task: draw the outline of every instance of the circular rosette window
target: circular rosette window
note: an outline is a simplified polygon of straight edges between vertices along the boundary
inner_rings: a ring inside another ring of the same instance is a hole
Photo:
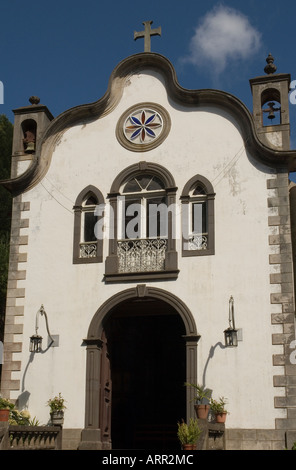
[[[143,103],[135,107],[129,108],[121,117],[118,122],[116,131],[119,142],[128,149],[134,151],[145,151],[150,150],[161,144],[167,136],[170,129],[170,118],[166,110],[159,105],[148,103]]]

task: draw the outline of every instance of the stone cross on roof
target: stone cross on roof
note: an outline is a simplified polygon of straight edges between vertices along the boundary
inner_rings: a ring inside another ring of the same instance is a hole
[[[161,36],[161,27],[159,27],[155,29],[151,29],[151,25],[154,21],[147,21],[143,22],[145,29],[146,30],[139,32],[134,32],[134,40],[138,39],[139,38],[144,38],[144,52],[151,52],[151,36],[157,35]]]

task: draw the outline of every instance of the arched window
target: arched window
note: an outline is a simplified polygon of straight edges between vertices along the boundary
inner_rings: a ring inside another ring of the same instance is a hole
[[[209,255],[214,254],[214,199],[215,195],[211,184],[207,179],[200,175],[196,175],[188,181],[184,188],[181,198],[182,204],[182,256]]]
[[[83,216],[82,221],[82,234],[81,241],[86,244],[96,241],[95,229],[96,221],[97,223],[97,218],[95,214],[95,209],[98,204],[97,198],[91,193],[84,202],[83,200],[82,208],[82,212]]]
[[[102,211],[99,211],[100,216],[97,215],[97,206],[101,205],[101,208],[104,204],[104,199],[100,191],[93,186],[88,186],[78,195],[74,208],[74,232],[73,263],[85,263],[102,262],[103,238],[97,238],[95,231],[96,224],[103,215]]]
[[[175,204],[176,189],[173,178],[167,170],[159,165],[145,162],[141,162],[124,170],[114,181],[109,196],[113,218],[117,223],[114,232],[114,239],[110,240],[109,255],[106,261],[106,268],[105,275],[106,279],[111,281],[127,279],[177,277],[177,257],[173,235],[175,219],[170,210]]]
[[[167,200],[165,188],[162,180],[152,174],[142,174],[133,177],[124,184],[121,192],[124,197],[121,200],[121,210],[123,226],[122,234],[120,238],[125,239],[148,239],[160,237],[167,238],[167,219],[165,211],[167,207]]]

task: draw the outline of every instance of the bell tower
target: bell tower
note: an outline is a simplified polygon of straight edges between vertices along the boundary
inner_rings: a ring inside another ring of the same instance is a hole
[[[12,151],[11,177],[14,178],[18,176],[26,170],[33,158],[39,141],[40,141],[44,132],[53,118],[53,117],[48,108],[40,103],[40,98],[33,96],[29,98],[30,105],[13,110],[15,116],[14,123],[14,127]]]
[[[291,79],[290,74],[276,74],[277,68],[274,63],[274,59],[270,53],[266,60],[267,64],[264,69],[265,75],[254,78],[250,80],[250,84],[253,97],[253,117],[257,134],[262,143],[272,148],[279,150],[290,150],[290,131],[289,108],[289,91]]]

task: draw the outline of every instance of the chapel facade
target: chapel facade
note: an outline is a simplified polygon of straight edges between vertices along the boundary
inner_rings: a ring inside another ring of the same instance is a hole
[[[294,270],[295,196],[288,174],[296,169],[296,151],[290,149],[289,95],[290,75],[277,73],[272,56],[268,56],[265,74],[250,80],[253,103],[252,113],[237,97],[219,90],[190,90],[181,88],[170,60],[148,49],[125,59],[112,71],[107,91],[97,102],[74,107],[55,118],[37,97],[32,97],[29,105],[15,110],[11,179],[1,182],[14,196],[1,392],[44,423],[48,422],[47,400],[60,392],[66,399],[64,430],[65,448],[96,449],[178,448],[176,437],[177,422],[195,416],[194,389],[184,383],[200,384],[211,390],[212,398],[226,397],[228,414],[225,427],[215,437],[223,437],[221,447],[228,449],[280,449],[296,441],[296,383]]]

